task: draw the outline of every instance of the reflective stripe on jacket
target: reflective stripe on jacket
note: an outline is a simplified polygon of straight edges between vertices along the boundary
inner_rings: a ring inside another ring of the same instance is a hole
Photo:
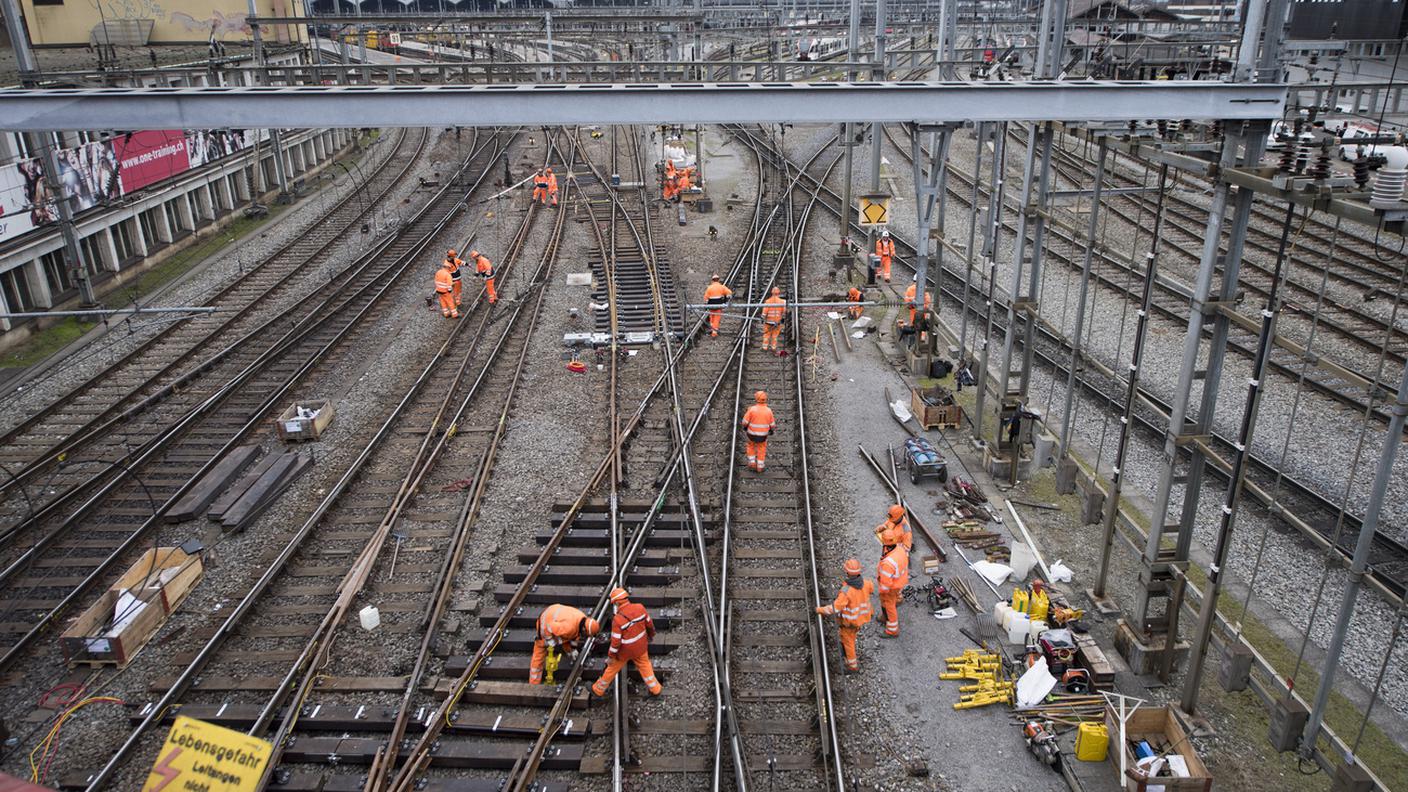
[[[588,616],[582,611],[572,606],[561,604],[554,604],[547,607],[540,616],[537,623],[537,636],[550,645],[569,644],[578,639],[582,622]]]
[[[775,427],[775,419],[772,411],[767,405],[755,404],[745,412],[742,422],[745,431],[748,435],[758,438],[766,438]]]
[[[870,599],[874,589],[873,581],[866,579],[859,590],[844,583],[832,606],[835,612],[839,616],[843,627],[858,628],[871,621],[872,613]]]
[[[881,560],[878,566],[878,575],[879,589],[881,593],[902,590],[909,580],[909,558],[908,553],[903,545],[898,545]]]
[[[779,297],[770,297],[765,302],[765,306],[762,310],[762,317],[765,323],[773,325],[779,324],[782,320],[785,314],[786,301]]]
[[[612,623],[609,656],[629,660],[646,654],[649,639],[655,636],[655,628],[651,618],[643,605],[633,602],[628,602],[616,609]]]
[[[435,285],[437,293],[448,293],[452,291],[453,277],[450,272],[442,267],[435,272]]]

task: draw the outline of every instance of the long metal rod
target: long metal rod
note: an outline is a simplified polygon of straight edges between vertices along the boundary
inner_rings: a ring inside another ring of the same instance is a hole
[[[0,313],[0,319],[12,319],[21,318],[101,316],[105,317],[121,314],[150,314],[173,313],[206,314],[232,310],[227,308],[205,306],[197,307],[144,308],[140,307],[113,309],[99,309],[29,312]]]
[[[1133,342],[1119,432],[1102,530],[1102,545],[1099,569],[1093,591],[1096,598],[1104,598],[1115,535],[1116,522],[1120,507],[1125,461],[1140,378],[1140,369],[1145,342],[1153,289],[1157,276],[1157,265],[1164,212],[1165,187],[1169,165],[1161,164],[1159,179],[1160,189],[1155,210],[1150,249],[1146,255],[1147,264]],[[1079,341],[1072,339],[1072,362],[1068,379],[1068,394],[1077,365]],[[1104,150],[1102,146],[1097,174],[1102,175]],[[1088,278],[1083,277],[1081,297],[1083,301]],[[1089,247],[1083,274],[1088,273]]]
[[[1086,308],[1090,283],[1090,279],[1099,224],[1101,202],[1106,165],[1109,151],[1100,138],[1085,250],[1082,266],[1074,328],[1071,338],[1071,360],[1068,371],[1062,416],[1062,433],[1060,443],[1060,455],[1063,460],[1069,458],[1071,433],[1073,424],[1073,402],[1075,390],[1075,377],[1083,353],[1082,340],[1086,318]]]
[[[1195,711],[1211,632],[1243,487],[1243,481],[1257,421],[1265,374],[1280,307],[1278,295],[1295,206],[1288,203],[1275,266],[1262,316],[1262,321],[1238,437],[1235,444],[1236,452],[1225,491],[1212,563],[1208,566],[1207,579],[1196,630],[1190,652],[1181,705],[1183,711],[1190,714]],[[1170,634],[1165,640],[1172,641],[1177,637]]]

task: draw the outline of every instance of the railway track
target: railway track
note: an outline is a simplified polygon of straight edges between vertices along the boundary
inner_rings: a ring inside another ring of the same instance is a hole
[[[452,609],[451,594],[513,409],[547,277],[551,275],[565,215],[554,211],[548,247],[534,265],[527,246],[541,210],[530,206],[496,270],[504,294],[518,294],[494,307],[479,292],[420,373],[369,437],[360,438],[360,451],[325,497],[261,564],[264,572],[239,602],[221,610],[222,624],[202,631],[203,647],[176,659],[180,671],[152,685],[162,698],[133,713],[134,730],[105,768],[85,783],[96,790],[157,725],[179,713],[260,735],[268,734],[277,747],[265,778],[281,789],[363,789],[371,777],[377,789],[395,762],[395,748],[419,726],[411,705],[444,657],[439,653],[462,615]],[[383,623],[373,632],[356,627],[357,605],[375,600]]]
[[[1317,536],[1306,540],[1328,544],[1334,541],[1336,550],[1347,559],[1353,552],[1353,539],[1360,526],[1359,514],[1344,513],[1344,530],[1335,542],[1333,527],[1340,518],[1340,509],[1312,486],[1282,472],[1278,477],[1275,465],[1253,454],[1249,459],[1249,477],[1266,493],[1291,497],[1304,506],[1293,511]],[[1408,546],[1383,531],[1376,531],[1370,574],[1384,590],[1401,597],[1408,589]],[[1039,360],[1065,376],[1071,353],[1068,340],[1051,326],[1038,325],[1038,335],[1048,349],[1035,351]],[[1151,415],[1149,411],[1136,411],[1135,420],[1155,437],[1162,438],[1166,430],[1168,405],[1145,389],[1139,388],[1139,399],[1162,409],[1164,416]],[[964,304],[965,295],[961,288],[965,273],[950,269],[946,262],[941,278],[933,278],[944,298],[954,304]],[[1105,402],[1123,405],[1122,396],[1110,396],[1119,389],[1098,384],[1084,373],[1076,378],[1082,390]],[[915,248],[909,240],[892,230],[897,248],[896,262],[912,271]],[[966,296],[967,311],[982,325],[989,318],[983,296],[977,289]],[[1006,301],[997,295],[992,303],[994,333],[1005,333]],[[823,187],[820,205],[834,215],[839,216],[840,197],[828,187]],[[1232,446],[1229,440],[1216,434],[1212,437],[1225,454]],[[1270,505],[1268,499],[1248,490],[1255,500],[1265,506]],[[1225,475],[1224,471],[1215,464],[1208,466],[1214,475]],[[802,178],[810,185],[818,184],[815,176],[807,175]],[[854,233],[864,232],[857,223],[852,225]],[[935,264],[931,260],[930,272],[935,273]],[[1271,507],[1277,514],[1283,505]],[[767,142],[757,138],[759,146]]]
[[[21,523],[21,541],[11,541],[0,577],[0,640],[5,648],[0,667],[8,667],[41,635],[161,527],[164,514],[223,456],[263,426],[265,418],[316,368],[346,364],[350,339],[375,324],[386,308],[383,299],[423,258],[423,253],[467,207],[468,196],[487,176],[496,157],[488,156],[476,183],[463,194],[447,185],[391,240],[371,251],[328,291],[318,293],[306,314],[285,314],[271,320],[276,339],[256,354],[232,355],[213,372],[219,388],[166,423],[119,464],[122,474],[79,489],[73,505],[41,512]]]
[[[134,442],[115,428],[138,417],[150,406],[190,391],[196,380],[231,350],[230,339],[244,339],[267,318],[268,302],[286,293],[312,289],[308,263],[321,258],[370,214],[373,206],[405,180],[429,144],[429,130],[400,130],[393,152],[378,165],[356,192],[318,219],[309,231],[275,250],[205,302],[221,312],[195,316],[167,327],[0,435],[0,462],[12,472],[0,485],[7,502],[5,509],[11,519],[20,519],[28,509],[41,507],[18,494],[20,488],[65,492],[72,484],[52,475],[36,488],[43,474],[50,473],[61,456],[73,456],[99,437]]]

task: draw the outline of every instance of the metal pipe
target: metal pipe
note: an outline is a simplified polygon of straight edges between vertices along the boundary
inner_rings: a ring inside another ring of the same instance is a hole
[[[1071,338],[1071,360],[1068,371],[1062,421],[1062,431],[1060,443],[1060,455],[1063,460],[1068,458],[1073,421],[1072,416],[1076,373],[1082,354],[1082,338],[1084,331],[1085,315],[1099,219],[1099,210],[1103,187],[1108,151],[1101,137],[1099,143],[1094,186],[1087,233],[1087,241],[1082,267],[1074,329]]]
[[[876,8],[874,54],[871,72],[871,80],[875,82],[883,82],[887,76],[884,62],[887,37],[885,30],[887,0],[876,0]],[[883,145],[882,122],[876,121],[870,124],[872,143],[870,167],[870,191],[879,193],[881,187],[880,178]],[[867,235],[866,246],[867,254],[875,249],[875,232],[872,228]]]
[[[850,219],[854,173],[855,124],[847,121],[842,128],[841,138],[843,149],[842,199],[840,225],[840,253],[844,255],[849,253],[850,230]],[[848,60],[851,64],[847,72],[848,80],[855,83],[858,73],[855,64],[858,56],[859,44],[860,0],[850,0],[850,10],[848,34]]]

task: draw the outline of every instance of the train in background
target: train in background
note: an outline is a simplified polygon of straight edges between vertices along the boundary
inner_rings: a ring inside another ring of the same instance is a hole
[[[797,61],[811,61],[824,60],[844,54],[847,48],[846,39],[842,37],[805,37],[798,40],[795,53]]]

